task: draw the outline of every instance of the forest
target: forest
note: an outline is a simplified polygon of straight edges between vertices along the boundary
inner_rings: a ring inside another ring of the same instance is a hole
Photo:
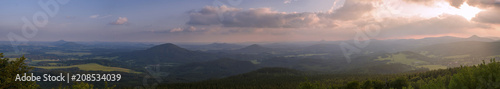
[[[500,88],[500,62],[498,62],[494,59],[490,59],[488,63],[484,62],[480,64],[471,66],[464,66],[453,68],[443,69],[428,71],[416,71],[404,73],[390,74],[333,74],[305,73],[295,70],[283,68],[264,68],[248,73],[222,79],[210,80],[193,83],[182,83],[161,85],[161,88],[188,89],[263,89],[261,88],[268,89],[496,89]]]
[[[297,70],[277,67],[269,68],[263,68],[247,73],[220,79],[211,79],[199,82],[185,83],[180,83],[160,84],[157,88],[188,89],[263,89],[261,88],[270,89],[354,89],[496,89],[500,88],[500,62],[498,62],[494,59],[490,59],[489,62],[484,61],[480,64],[471,66],[463,66],[459,67],[427,71],[416,71],[393,74],[332,74],[305,72]],[[0,67],[2,72],[2,76],[0,79],[2,88],[30,88],[34,89],[40,86],[34,82],[16,82],[10,81],[15,74],[29,71],[33,67],[26,66],[23,61],[27,58],[22,57],[18,58],[14,61],[9,61],[5,58],[3,58],[3,53],[0,54],[1,63]],[[104,86],[93,86],[95,85],[83,82],[76,82],[67,86],[59,85],[59,88],[70,89],[94,88],[111,89],[116,87],[116,85],[110,85],[106,82],[103,82]]]

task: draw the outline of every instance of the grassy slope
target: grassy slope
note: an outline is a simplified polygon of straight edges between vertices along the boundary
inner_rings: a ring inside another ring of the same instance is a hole
[[[110,67],[101,65],[94,63],[89,63],[87,64],[74,65],[68,66],[33,66],[37,68],[48,69],[55,69],[68,68],[77,67],[82,70],[91,71],[118,71],[130,73],[140,73],[129,69],[116,67]]]
[[[389,56],[384,58],[380,57],[377,59],[374,60],[379,61],[389,61],[388,64],[393,63],[399,63],[408,65],[418,67],[422,67],[427,68],[431,70],[441,69],[445,69],[448,67],[441,65],[434,65],[426,61],[423,61],[415,58],[411,58],[407,57],[410,55],[403,53],[399,53],[390,55]]]

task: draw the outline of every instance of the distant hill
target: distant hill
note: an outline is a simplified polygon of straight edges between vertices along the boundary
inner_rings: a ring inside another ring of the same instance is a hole
[[[436,37],[430,37],[421,39],[417,39],[416,43],[417,41],[420,44],[433,44],[448,43],[452,42],[469,41],[474,41],[487,42],[491,42],[495,40],[493,40],[488,38],[480,37],[476,35],[473,35],[467,38],[454,37],[450,36]]]
[[[484,37],[480,37],[476,35],[474,35],[470,37],[465,39],[465,41],[478,41],[485,42],[489,42],[496,41],[490,38]]]
[[[126,53],[122,53],[114,54],[120,57],[119,58],[119,59],[124,60],[132,60],[138,63],[154,64],[165,63],[169,62],[170,63],[184,63],[199,62],[213,60],[217,59],[217,56],[206,53],[194,51],[192,51],[179,47],[176,45],[169,43],[165,43],[167,44],[163,44],[149,48],[150,49],[135,51]]]
[[[241,48],[244,46],[234,44],[224,43],[213,43],[205,46],[209,48],[215,48],[211,50],[214,50],[218,49],[221,50],[227,50],[239,48]]]
[[[72,49],[82,48],[86,46],[84,45],[73,42],[70,42],[62,40],[60,40],[55,42],[50,43],[50,44],[59,48]]]
[[[467,41],[489,42],[493,42],[494,40],[488,38],[476,36],[477,35],[473,35],[473,36],[466,38],[455,37],[449,36],[435,37],[431,37],[420,39],[401,39],[381,40],[370,40],[370,41],[367,47],[363,48],[364,50],[374,52],[390,52],[392,53],[402,51],[410,50],[427,46],[432,45],[449,43]],[[350,41],[346,41],[351,43],[348,44],[355,44]]]
[[[432,54],[437,55],[444,55],[448,56],[459,55],[468,55],[481,56],[485,56],[500,55],[500,51],[497,49],[500,49],[500,42],[489,42],[471,41],[465,41],[461,42],[457,42],[440,44],[426,46],[415,50],[422,51],[427,51]]]
[[[437,37],[431,37],[422,39],[418,39],[419,42],[422,43],[434,44],[445,43],[453,42],[468,41],[477,41],[486,42],[490,42],[494,41],[494,40],[487,38],[480,37],[476,35],[473,35],[467,38],[462,38],[449,36]]]
[[[328,52],[334,54],[341,53],[341,50],[339,45],[335,44],[317,44],[313,45],[303,48],[302,51],[310,53],[323,53]]]
[[[157,54],[184,54],[191,53],[191,51],[183,48],[179,47],[178,46],[171,43],[165,43],[167,44],[163,44],[156,46],[154,46],[146,50],[143,51],[145,52],[149,52]]]
[[[194,50],[199,50],[203,51],[212,50],[233,50],[245,47],[240,45],[235,44],[225,43],[211,43],[213,44],[201,45],[178,45],[187,49]]]
[[[271,52],[273,50],[270,48],[263,47],[257,44],[252,44],[252,45],[236,50],[234,50],[234,52],[239,53],[250,54],[254,54],[267,52]]]
[[[58,40],[60,41],[56,41],[49,44],[55,45],[58,46],[56,45],[61,45],[65,43],[67,43],[67,41],[62,40]]]

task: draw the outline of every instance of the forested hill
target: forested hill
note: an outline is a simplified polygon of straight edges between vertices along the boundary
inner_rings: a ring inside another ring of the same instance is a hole
[[[249,46],[233,51],[237,53],[250,54],[254,54],[267,52],[271,52],[273,50],[270,48],[263,47],[257,44],[254,44]]]
[[[125,53],[122,53],[112,54],[120,57],[118,59],[127,61],[128,60],[136,62],[134,63],[145,64],[153,64],[170,62],[171,63],[185,63],[196,62],[214,60],[218,58],[216,55],[214,55],[207,53],[195,51],[192,51],[182,48],[170,43],[166,43],[161,45],[155,46],[145,50],[142,50]]]
[[[411,72],[394,74],[331,74],[309,73],[283,68],[264,68],[247,73],[220,79],[210,80],[198,82],[188,83],[162,84],[158,87],[163,88],[186,89],[205,89],[209,88],[224,89],[496,89],[500,88],[500,63],[493,59],[488,63],[484,62],[478,65],[435,70],[422,72],[415,71]]]

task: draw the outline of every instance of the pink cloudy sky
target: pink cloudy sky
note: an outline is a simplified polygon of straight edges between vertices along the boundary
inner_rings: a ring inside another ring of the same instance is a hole
[[[163,0],[142,2],[129,0],[116,1],[87,0],[83,1],[73,0],[64,5],[60,5],[59,11],[54,17],[50,17],[47,25],[40,28],[36,35],[28,40],[33,41],[53,41],[62,39],[73,41],[124,41],[147,42],[261,42],[294,41],[347,40],[354,39],[357,32],[363,34],[368,33],[368,37],[374,39],[415,39],[427,37],[449,36],[466,37],[473,35],[484,37],[495,37],[500,35],[500,0],[200,0]],[[37,1],[2,0],[0,4],[0,30],[0,40],[8,40],[7,33],[21,34],[23,25],[21,18],[25,16],[31,19],[33,14],[38,11],[43,11]]]

